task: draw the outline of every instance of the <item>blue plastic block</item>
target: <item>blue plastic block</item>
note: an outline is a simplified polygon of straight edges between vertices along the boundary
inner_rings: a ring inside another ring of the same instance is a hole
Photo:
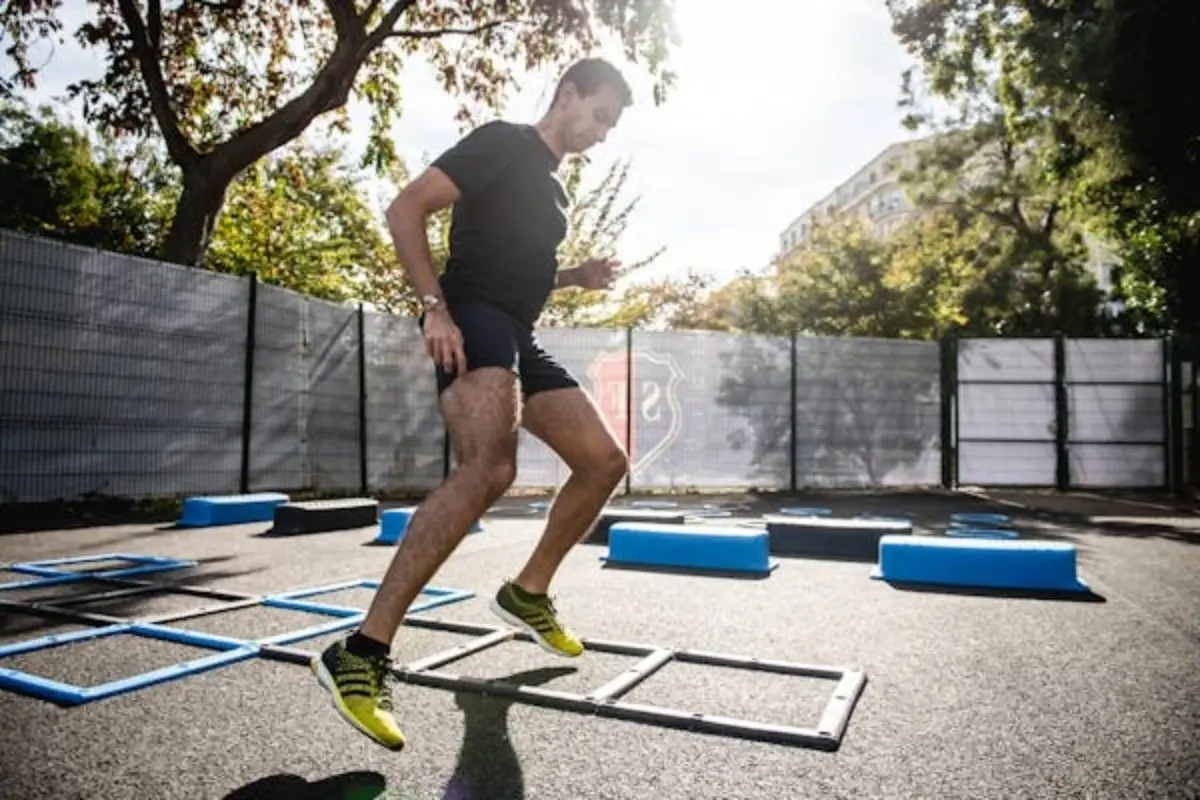
[[[958,512],[950,515],[951,524],[958,523],[962,525],[1002,527],[1007,525],[1012,521],[1009,516],[997,513],[975,512]]]
[[[118,553],[83,556],[67,557],[12,564],[11,570],[44,577],[55,577],[76,575],[83,579],[116,578],[197,566],[196,561],[165,557]],[[92,572],[63,569],[55,569],[63,565],[97,563],[107,561],[123,561],[132,563],[136,566]]]
[[[365,610],[350,607],[309,601],[304,598],[355,588],[377,589],[380,582],[376,580],[353,580],[339,583],[296,590],[264,597],[263,605],[276,608],[335,617],[332,621],[305,629],[283,633],[256,641],[256,644],[285,645],[350,628],[360,623],[365,615]],[[416,602],[406,612],[412,614],[472,598],[475,593],[465,590],[428,586],[423,588],[419,594],[432,596],[428,600]]]
[[[147,623],[127,623],[44,637],[0,647],[0,658],[61,646],[72,643],[121,634],[139,635],[219,651],[210,655],[94,686],[82,687],[33,675],[13,669],[0,667],[0,688],[70,706],[78,705],[159,684],[252,658],[258,653],[258,648],[251,643],[231,638]]]
[[[185,499],[181,515],[177,522],[179,527],[199,527],[273,521],[275,508],[282,504],[290,502],[290,497],[285,493],[269,493],[211,496],[193,496]]]
[[[1077,575],[1077,551],[1073,544],[1062,542],[939,537],[920,537],[890,535],[880,538],[878,563],[871,577],[893,582],[934,584],[982,588],[1087,592],[1090,588]]]
[[[618,564],[760,574],[769,574],[776,566],[770,558],[768,533],[762,529],[756,530],[739,526],[689,525],[673,525],[657,523],[617,522],[609,528],[607,562]]]
[[[949,526],[945,532],[947,536],[965,538],[1002,539],[1016,539],[1020,537],[1016,531],[1009,529]]]
[[[372,540],[372,544],[397,544],[403,537],[406,531],[415,507],[385,509],[380,515],[380,523],[376,537]],[[469,532],[474,533],[483,531],[481,522],[477,520],[472,526]]]
[[[397,544],[405,533],[415,507],[407,507],[405,508],[393,508],[382,511],[380,517],[379,530],[373,542],[379,544]]]
[[[783,507],[779,513],[790,516],[812,517],[831,516],[832,510],[827,508],[813,507]]]

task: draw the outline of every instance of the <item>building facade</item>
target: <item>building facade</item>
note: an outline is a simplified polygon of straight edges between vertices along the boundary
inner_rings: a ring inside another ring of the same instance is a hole
[[[780,236],[778,255],[781,259],[805,243],[809,236],[814,224],[835,214],[859,216],[869,224],[881,238],[887,236],[913,215],[914,210],[901,185],[899,175],[914,162],[916,149],[925,139],[891,144],[831,192],[792,221]]]
[[[885,238],[918,213],[909,200],[900,181],[900,175],[916,163],[918,149],[930,141],[930,136],[890,145],[859,169],[844,182],[793,220],[779,237],[778,250],[773,263],[778,264],[807,241],[814,225],[835,215],[857,215],[871,227],[879,238]],[[1084,267],[1092,274],[1099,289],[1107,296],[1113,287],[1112,273],[1119,261],[1111,247],[1090,235],[1085,235],[1089,253]],[[976,163],[964,178],[969,181],[974,170],[985,169],[982,163]]]

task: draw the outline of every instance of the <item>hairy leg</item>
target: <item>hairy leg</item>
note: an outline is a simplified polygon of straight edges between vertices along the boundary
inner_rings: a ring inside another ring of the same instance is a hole
[[[362,634],[377,641],[391,644],[409,606],[463,539],[473,523],[507,490],[515,478],[517,434],[520,412],[515,376],[509,369],[483,368],[465,374],[443,392],[440,405],[451,437],[457,465],[446,481],[429,495],[415,511],[361,626]]]
[[[560,490],[550,510],[545,532],[515,582],[531,594],[545,594],[556,571],[571,548],[580,541],[595,522],[628,469],[628,459],[626,453],[588,394],[578,387],[548,390],[532,395],[525,404],[523,423],[529,432],[547,444],[569,467],[571,474]]]

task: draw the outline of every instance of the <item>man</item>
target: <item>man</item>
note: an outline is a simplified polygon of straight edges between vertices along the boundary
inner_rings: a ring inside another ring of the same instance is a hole
[[[575,63],[560,79],[550,109],[535,126],[495,120],[473,131],[440,157],[400,193],[386,213],[397,255],[423,304],[421,324],[426,350],[435,364],[440,409],[449,431],[457,463],[450,477],[418,506],[360,628],[328,648],[310,665],[341,714],[360,731],[390,749],[401,749],[406,740],[393,715],[389,684],[390,648],[406,611],[472,526],[515,481],[518,426],[544,441],[569,466],[571,474],[556,497],[540,541],[518,575],[502,583],[490,606],[501,619],[530,633],[543,649],[570,658],[583,654],[582,644],[559,620],[548,594],[550,582],[564,557],[594,523],[628,468],[627,454],[577,380],[540,347],[532,329],[555,287],[610,288],[618,263],[595,258],[571,269],[559,270],[556,252],[567,230],[566,192],[555,172],[565,154],[583,152],[603,140],[632,101],[631,90],[617,69],[599,58]],[[433,272],[426,229],[428,215],[453,204],[449,259],[441,279]]]

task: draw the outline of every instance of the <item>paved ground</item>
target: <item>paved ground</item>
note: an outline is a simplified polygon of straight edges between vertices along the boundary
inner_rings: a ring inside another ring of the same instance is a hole
[[[595,637],[863,668],[870,679],[837,753],[726,739],[548,710],[437,689],[401,686],[396,697],[411,743],[402,755],[382,751],[340,721],[304,667],[259,659],[69,710],[14,694],[0,693],[0,795],[17,798],[441,798],[771,798],[1200,798],[1200,516],[1165,503],[1014,493],[985,497],[892,493],[761,499],[737,513],[752,514],[794,504],[819,504],[841,512],[909,513],[923,533],[937,532],[953,510],[987,508],[1013,514],[1028,535],[1061,537],[1079,545],[1080,571],[1104,602],[1074,602],[899,590],[868,578],[871,564],[785,559],[769,580],[751,581],[601,569],[602,547],[580,546],[570,557],[555,588],[562,611],[583,633]],[[381,575],[393,550],[368,546],[370,529],[282,539],[258,536],[268,525],[176,532],[154,522],[104,525],[0,535],[0,562],[116,551],[197,558],[202,566],[182,577],[190,583],[258,593]],[[815,724],[832,684],[670,664],[632,693],[630,700],[786,723]],[[539,530],[539,517],[499,513],[469,538],[435,579],[436,585],[474,590],[479,598],[430,612],[438,618],[496,624],[483,603],[500,577],[515,572]],[[2,665],[80,683],[96,683],[195,656],[191,648],[120,636],[6,659]],[[596,687],[634,663],[630,658],[601,655],[564,663],[527,644],[507,643],[456,664],[451,671],[572,691]],[[179,625],[234,636],[261,636],[319,621],[293,612],[252,609],[193,620]],[[84,610],[119,616],[150,616],[205,604],[195,597],[167,594],[84,603]],[[405,629],[395,647],[398,661],[411,660],[465,641],[455,634]],[[2,617],[0,644],[73,628],[11,613]],[[370,594],[355,590],[328,599],[364,607]],[[688,504],[716,503],[731,498],[696,498]],[[315,650],[329,637],[300,644]]]

